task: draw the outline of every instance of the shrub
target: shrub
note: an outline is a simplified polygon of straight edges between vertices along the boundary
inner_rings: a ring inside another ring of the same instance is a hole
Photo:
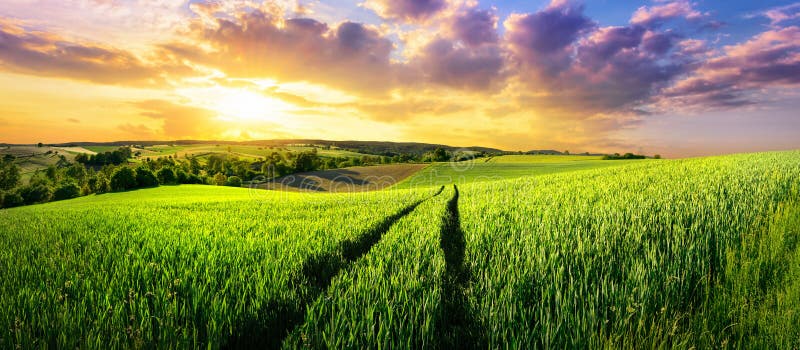
[[[51,188],[42,183],[37,183],[21,187],[19,190],[19,195],[22,197],[24,204],[29,204],[40,203],[49,201],[52,195],[52,191]]]
[[[159,182],[156,176],[149,168],[143,167],[139,167],[136,171],[136,180],[137,186],[141,188],[152,187],[158,186]]]
[[[100,172],[96,177],[90,178],[89,183],[90,189],[91,187],[92,192],[100,194],[108,192],[112,189],[110,187],[110,182],[106,175]]]
[[[219,186],[224,186],[226,183],[227,177],[222,173],[217,173],[213,178],[213,184]]]
[[[24,204],[24,200],[18,192],[14,191],[6,193],[3,197],[2,207],[7,208],[15,207],[20,206]]]
[[[188,174],[183,170],[179,169],[175,171],[177,182],[177,183],[181,184],[185,184],[190,183]]]
[[[116,169],[113,174],[110,181],[110,187],[112,191],[122,191],[129,190],[135,188],[137,184],[135,174],[133,170],[127,167],[123,167]]]
[[[242,183],[242,179],[237,176],[229,176],[225,184],[226,186],[237,187],[241,187]]]
[[[163,168],[162,168],[156,173],[159,183],[166,185],[169,184],[176,184],[177,182],[176,176],[174,172],[171,168],[165,167]]]
[[[53,200],[62,200],[74,198],[78,197],[81,193],[81,189],[76,183],[72,182],[65,182],[58,186],[53,193]]]

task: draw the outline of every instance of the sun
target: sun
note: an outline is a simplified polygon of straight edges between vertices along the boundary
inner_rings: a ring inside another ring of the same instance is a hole
[[[279,121],[293,106],[281,100],[273,98],[245,89],[225,89],[220,91],[218,96],[214,97],[215,101],[213,109],[220,113],[220,118],[242,121]]]

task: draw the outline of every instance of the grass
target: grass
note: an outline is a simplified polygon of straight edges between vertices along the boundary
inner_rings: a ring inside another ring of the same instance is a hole
[[[681,160],[609,162],[614,167],[576,167],[579,171],[523,176],[509,173],[504,180],[469,181],[453,186],[347,194],[307,194],[187,185],[96,196],[0,211],[0,348],[232,347],[287,348],[765,348],[799,348],[800,294],[800,151],[751,154]],[[593,165],[594,159],[570,162]],[[526,161],[529,173],[538,164]]]
[[[538,175],[542,175],[619,166],[653,161],[651,160],[640,160],[621,162],[600,161],[600,157],[582,156],[521,155],[503,156],[451,163],[437,163],[430,166],[398,184],[395,188],[409,188],[480,182],[503,180]]]
[[[742,264],[728,256],[742,250],[742,241],[753,232],[758,243],[771,240],[763,235],[773,217],[780,217],[782,205],[794,208],[800,187],[800,151],[663,162],[650,162],[615,168],[468,185],[463,190],[462,223],[467,243],[467,265],[475,278],[467,294],[479,320],[476,327],[486,331],[489,348],[510,344],[520,347],[717,347],[734,344],[747,348],[749,344],[772,348],[797,348],[796,331],[780,326],[746,328],[740,317],[755,318],[748,313],[736,314],[737,308],[764,310],[764,319],[783,314],[793,315],[800,311],[786,296],[796,296],[795,281],[781,279],[773,275],[762,277],[767,284],[777,283],[778,289],[762,299],[784,300],[778,309],[749,305],[746,297],[717,306],[715,299],[727,294],[754,294],[754,285],[743,278],[753,273],[727,274]],[[779,256],[771,266],[788,266],[798,252],[793,238],[798,227],[795,219],[793,231],[778,230],[773,250],[789,252]],[[779,324],[784,326],[797,318],[784,316]],[[711,313],[714,309],[726,318]]]
[[[520,163],[564,163],[602,160],[602,156],[569,155],[507,155],[503,156],[492,157],[484,161],[491,163],[505,164],[509,163],[513,164]]]
[[[120,146],[82,146],[82,148],[84,148],[93,152],[98,153],[111,152],[116,150],[120,148]]]
[[[303,280],[304,264],[315,255],[336,252],[343,242],[354,241],[384,218],[431,194],[405,191],[316,196],[300,194],[202,186],[179,186],[89,197],[0,211],[0,267],[0,309],[10,311],[0,314],[0,347],[40,348],[159,347],[210,347],[233,346],[255,339],[265,343],[280,341],[314,292]]]

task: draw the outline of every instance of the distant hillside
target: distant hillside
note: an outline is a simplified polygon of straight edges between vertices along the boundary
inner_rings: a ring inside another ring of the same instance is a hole
[[[505,152],[498,149],[478,146],[460,147],[446,145],[408,142],[364,141],[336,141],[313,139],[279,139],[273,140],[233,141],[211,140],[190,140],[136,141],[92,142],[75,142],[51,144],[55,147],[115,146],[136,145],[148,146],[169,144],[180,145],[212,144],[229,145],[285,146],[290,145],[314,145],[323,147],[328,146],[363,153],[392,156],[399,154],[411,154],[419,156],[425,153],[440,148],[451,151],[462,150],[490,153],[500,153]]]
[[[550,149],[548,150],[532,150],[525,152],[526,154],[535,155],[565,155],[568,153]],[[603,153],[595,153],[583,152],[581,153],[573,153],[571,154],[575,155],[601,156],[606,154]]]

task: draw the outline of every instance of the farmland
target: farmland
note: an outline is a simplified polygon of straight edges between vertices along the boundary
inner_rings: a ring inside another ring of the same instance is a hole
[[[600,157],[590,156],[562,156],[540,155],[507,155],[488,158],[479,158],[458,162],[439,163],[428,167],[398,184],[396,188],[412,188],[422,186],[493,181],[537,175],[541,175],[618,166],[622,164],[618,162],[604,161]],[[623,164],[630,164],[634,162],[647,162],[653,160],[639,160],[637,161],[627,161]]]
[[[550,156],[507,156],[475,161],[470,167],[433,164],[394,189],[359,193],[301,193],[185,185],[100,195],[0,211],[0,336],[0,347],[43,348],[153,347],[210,348],[233,347],[393,348],[690,347],[798,348],[800,318],[800,202],[800,152],[792,151],[678,160],[606,161],[590,158],[554,158]],[[465,176],[408,183],[434,167]]]

